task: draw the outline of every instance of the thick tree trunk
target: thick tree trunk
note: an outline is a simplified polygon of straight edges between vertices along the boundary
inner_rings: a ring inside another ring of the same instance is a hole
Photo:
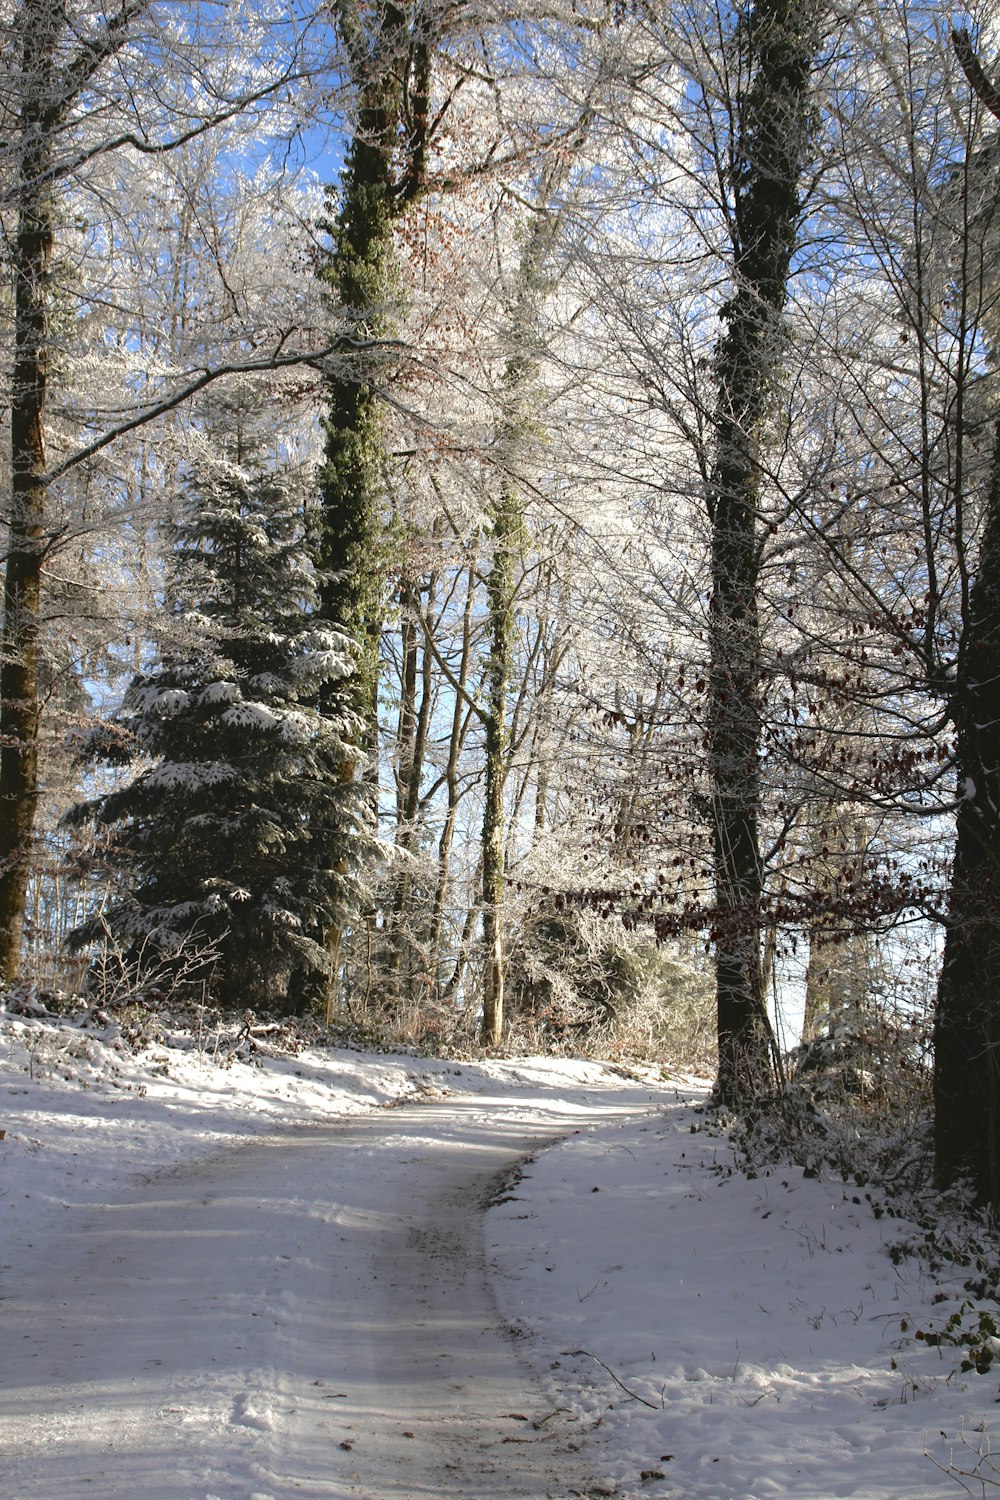
[[[321,473],[321,523],[317,554],[324,577],[320,593],[320,617],[348,633],[355,646],[355,670],[350,678],[328,689],[321,700],[325,713],[347,720],[346,738],[357,753],[331,772],[346,782],[355,779],[363,762],[373,817],[378,805],[378,675],[387,563],[384,516],[388,463],[384,437],[381,363],[371,352],[359,355],[327,382],[325,461]],[[403,71],[410,44],[406,10],[392,3],[382,6],[374,23],[358,0],[342,0],[335,12],[358,92],[355,130],[341,183],[339,212],[332,228],[334,243],[323,277],[330,285],[349,338],[364,344],[388,334],[396,295],[394,225],[410,199],[399,182],[398,133],[404,106]],[[338,967],[347,915],[346,909],[324,936],[332,962],[325,1009],[331,1017],[337,1004]],[[354,827],[326,829],[331,867],[344,872],[350,864]]]
[[[735,292],[722,312],[727,326],[717,352],[718,395],[715,416],[715,450],[708,497],[712,535],[708,730],[716,908],[715,936],[720,1098],[732,1105],[769,1083],[772,1076],[769,1027],[762,988],[761,941],[762,864],[759,845],[761,640],[757,604],[760,545],[758,533],[763,429],[781,355],[783,311],[799,213],[798,185],[804,154],[816,8],[811,0],[766,0],[743,14],[744,42],[752,53],[753,80],[741,108],[736,156],[737,188],[734,204]]]
[[[980,1201],[1000,1207],[1000,421],[995,430],[992,475],[978,569],[952,702],[957,744],[959,806],[943,965],[939,983],[934,1035],[935,1175],[941,1187],[968,1177]]]
[[[372,357],[328,381],[325,461],[321,478],[322,524],[320,555],[326,573],[321,596],[322,616],[346,631],[356,643],[357,663],[346,694],[366,740],[377,692],[378,646],[382,620],[385,561],[383,502],[386,490],[387,467],[378,369]],[[390,147],[379,152],[371,140],[358,134],[345,175],[335,245],[326,275],[350,321],[350,337],[363,342],[384,334],[391,307],[393,253],[391,207],[394,195]],[[383,116],[375,106],[363,112],[359,130],[376,130],[368,116]]]
[[[981,1203],[1000,1208],[1000,418],[995,425],[992,464],[978,569],[970,595],[950,709],[955,728],[959,804],[943,963],[939,981],[934,1030],[935,1176],[942,1189],[967,1179]],[[951,33],[956,55],[970,85],[986,108],[1000,121],[1000,90],[986,77],[966,29]]]
[[[373,10],[359,0],[339,0],[334,9],[357,89],[355,129],[342,179],[332,255],[324,272],[348,325],[347,337],[364,343],[390,334],[398,291],[394,235],[398,221],[422,191],[429,124],[430,38],[425,22],[409,7],[385,1]],[[386,377],[383,362],[369,350],[327,383],[326,446],[322,483],[323,531],[320,550],[324,567],[333,573],[325,581],[321,598],[323,616],[345,628],[356,640],[359,661],[349,691],[362,724],[377,727],[378,644],[382,625],[387,558],[383,509],[389,464],[384,438],[382,392]]]
[[[38,675],[46,501],[45,425],[49,343],[48,298],[53,239],[52,209],[46,175],[50,162],[52,80],[57,8],[34,7],[24,18],[23,76],[33,91],[22,107],[17,222],[12,261],[15,306],[14,359],[11,404],[12,501],[3,597],[3,628],[0,643],[0,979],[11,981],[19,972],[34,823],[38,800],[38,747],[40,710]]]

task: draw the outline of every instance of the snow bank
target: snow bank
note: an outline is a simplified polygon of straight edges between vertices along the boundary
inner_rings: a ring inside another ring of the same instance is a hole
[[[933,1276],[911,1248],[920,1237],[914,1226],[887,1213],[878,1196],[845,1184],[806,1178],[801,1168],[777,1168],[751,1181],[734,1171],[728,1143],[707,1129],[696,1095],[680,1092],[661,1120],[595,1127],[541,1156],[489,1217],[488,1236],[508,1317],[528,1335],[533,1362],[549,1387],[553,1406],[576,1410],[606,1448],[622,1496],[677,1496],[689,1500],[834,1500],[915,1500],[962,1491],[978,1495],[1000,1489],[1000,1461],[989,1458],[1000,1437],[996,1375],[960,1371],[964,1348],[922,1338],[964,1307],[964,1322],[975,1316],[957,1268]]]

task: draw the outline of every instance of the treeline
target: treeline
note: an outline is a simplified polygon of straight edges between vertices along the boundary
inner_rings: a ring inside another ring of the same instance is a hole
[[[759,0],[753,5],[382,3],[270,11],[249,0],[205,8],[142,0],[112,8],[24,0],[0,19],[5,481],[0,743],[0,970],[5,980],[183,991],[225,1006],[380,1020],[416,1040],[476,1031],[489,1046],[529,1026],[540,1043],[701,1049],[710,1008],[720,1099],[735,1107],[784,1078],[780,999],[797,964],[807,1036],[844,1046],[888,1027],[910,1078],[934,1078],[936,1174],[1000,1201],[998,998],[1000,991],[1000,416],[997,408],[999,40],[985,11],[951,33],[931,4]]]

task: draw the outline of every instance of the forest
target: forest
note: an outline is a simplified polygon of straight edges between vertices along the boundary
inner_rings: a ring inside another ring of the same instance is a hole
[[[1000,34],[988,6],[955,19],[924,0],[330,0],[121,0],[5,0],[0,11],[0,154],[3,618],[0,640],[0,985],[38,994],[189,1003],[363,1027],[423,1048],[463,1043],[679,1059],[717,1074],[716,1098],[730,1110],[831,1078],[857,1116],[928,1126],[936,1183],[1000,1204],[1000,207]]]

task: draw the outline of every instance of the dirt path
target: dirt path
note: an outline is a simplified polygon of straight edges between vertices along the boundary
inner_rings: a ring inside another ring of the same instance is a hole
[[[30,1284],[8,1286],[2,1312],[4,1354],[0,1364],[0,1491],[6,1500],[139,1500],[296,1500],[300,1497],[362,1497],[366,1500],[564,1500],[573,1495],[607,1494],[585,1469],[578,1432],[547,1410],[501,1321],[491,1294],[482,1244],[481,1206],[498,1174],[554,1137],[551,1126],[527,1125],[512,1112],[458,1101],[395,1110],[244,1145],[152,1181],[102,1209],[67,1213],[68,1226],[57,1242],[40,1247]]]

